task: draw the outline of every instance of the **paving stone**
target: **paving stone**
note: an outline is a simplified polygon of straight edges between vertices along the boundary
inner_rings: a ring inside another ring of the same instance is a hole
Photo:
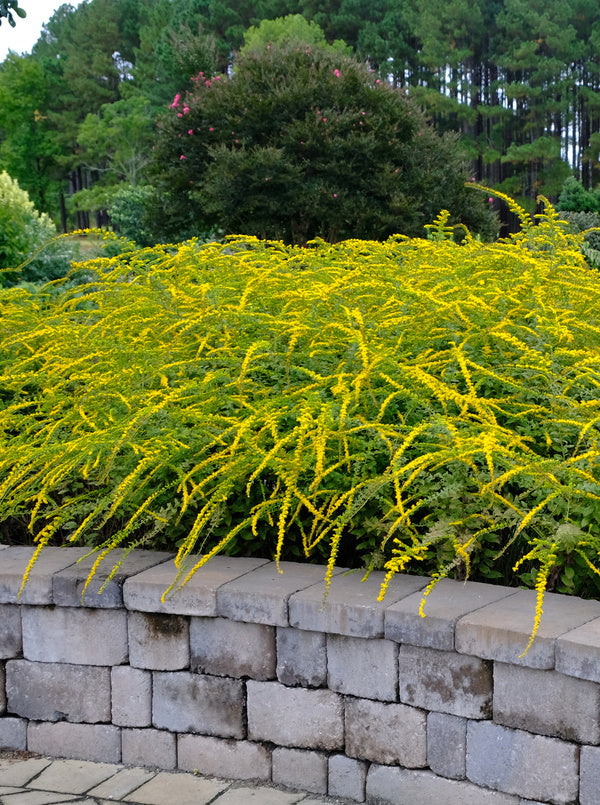
[[[492,701],[492,664],[478,658],[419,646],[401,645],[399,653],[399,697],[401,702],[429,710],[465,717],[477,719],[490,717]]]
[[[363,802],[365,798],[366,775],[368,766],[364,761],[353,759],[341,754],[329,756],[328,771],[328,793],[332,796],[338,796],[358,802]]]
[[[425,771],[417,771],[373,764],[368,771],[366,787],[367,802],[380,805],[518,805],[518,799],[513,796],[480,788],[467,782],[446,779]]]
[[[288,611],[288,602],[292,594],[322,581],[326,571],[325,567],[288,562],[281,562],[278,570],[276,563],[272,562],[262,566],[250,573],[224,585],[217,591],[217,604],[218,614],[231,619],[268,625],[289,626]],[[334,575],[341,573],[343,569],[335,568]]]
[[[437,775],[453,779],[464,779],[466,770],[466,737],[467,719],[440,713],[430,712],[427,717],[427,758],[429,767]]]
[[[95,763],[77,760],[55,760],[44,769],[38,777],[29,782],[29,787],[38,790],[59,792],[71,794],[85,794],[93,788],[114,775],[120,768],[108,763]]]
[[[460,619],[456,625],[455,645],[458,652],[528,667],[550,669],[554,667],[556,638],[600,616],[600,602],[549,593],[545,594],[543,607],[544,611],[536,638],[526,655],[521,657],[528,643],[534,622],[537,593],[532,590],[520,590],[513,595],[486,606]]]
[[[394,642],[382,639],[369,639],[343,636],[334,634],[327,637],[328,688],[341,693],[366,698],[387,701],[398,701],[398,645]]]
[[[58,662],[88,665],[119,665],[127,661],[128,655],[127,626],[127,613],[123,610],[86,609],[66,607],[34,607],[24,606],[22,610],[23,634],[23,654],[26,659],[41,662]]]
[[[110,669],[103,667],[53,663],[31,662],[24,660],[11,660],[6,665],[6,687],[8,706],[11,713],[34,720],[55,722],[64,720],[93,723],[110,721],[111,713]]]
[[[54,805],[55,803],[74,802],[80,802],[80,799],[75,795],[37,791],[23,791],[13,790],[12,792],[8,791],[0,793],[11,794],[3,799],[3,805]]]
[[[232,787],[216,799],[215,805],[248,805],[253,802],[256,805],[294,805],[300,801],[304,805],[307,803],[304,793],[296,793],[280,791],[274,788],[262,787],[251,788],[243,787]]]
[[[600,789],[600,747],[582,746],[580,757],[580,787],[579,791],[580,805],[598,805]]]
[[[152,679],[150,672],[128,666],[116,666],[111,669],[112,723],[119,726],[134,727],[150,727],[152,716],[151,711],[152,695],[151,691]]]
[[[564,805],[577,801],[579,782],[579,746],[558,739],[507,728],[490,722],[469,721],[467,728],[467,756],[466,773],[469,780],[479,785],[530,799],[538,799],[559,805]]]
[[[248,736],[251,740],[267,741],[284,746],[317,749],[340,749],[343,745],[343,712],[342,697],[331,691],[324,689],[311,690],[302,688],[288,688],[275,682],[262,682],[247,680],[247,702]]]
[[[273,750],[272,761],[272,778],[274,783],[291,788],[310,792],[323,794],[327,793],[328,771],[328,757],[323,753],[310,750],[278,747]]]
[[[454,650],[454,635],[457,621],[464,616],[477,610],[486,605],[515,594],[515,589],[476,582],[464,582],[448,579],[441,579],[427,596],[424,610],[426,617],[420,615],[422,592],[415,593],[389,606],[385,611],[385,637],[397,642],[449,651]]]
[[[129,794],[146,782],[154,777],[155,773],[146,769],[136,768],[115,770],[116,773],[92,789],[87,793],[91,796],[105,798],[111,800],[118,800]]]
[[[327,636],[320,632],[309,631],[285,627],[277,627],[276,643],[277,655],[277,678],[282,684],[290,686],[321,687],[325,685],[327,680]]]
[[[124,549],[115,549],[103,559],[96,569],[83,597],[83,604],[87,607],[115,608],[123,606],[123,586],[126,579],[173,558],[172,553],[136,550],[123,557]],[[68,607],[82,606],[82,593],[88,577],[97,559],[97,555],[93,554],[77,563],[56,573],[53,578],[53,599],[55,604]],[[98,593],[119,561],[121,565],[103,591]]]
[[[345,715],[346,755],[357,758],[385,764],[398,764],[411,768],[425,767],[427,763],[426,752],[426,712],[403,704],[390,704],[363,699],[348,699],[346,700]]]
[[[180,672],[153,672],[153,723],[155,727],[183,733],[187,732],[208,734],[219,737],[245,738],[243,690],[242,681],[212,676],[201,676],[182,671]]]
[[[128,617],[129,659],[130,665],[136,668],[168,671],[181,669],[189,667],[190,659],[189,634],[189,619],[176,615],[156,613],[130,612]]]
[[[38,723],[30,722],[27,728],[27,747],[30,751],[41,754],[47,754],[67,758],[95,761],[104,761],[114,763],[120,762],[121,756],[121,742],[120,729],[116,726],[105,724],[75,724],[67,722],[49,723],[42,722]]]
[[[191,735],[178,735],[177,754],[179,768],[188,771],[198,770],[202,774],[238,780],[247,780],[252,779],[271,780],[271,751],[261,744],[245,741],[225,740],[207,736]]]
[[[0,719],[0,748],[19,750],[25,750],[27,747],[27,722],[25,719],[12,717],[4,717]]]
[[[556,670],[568,675],[600,683],[600,618],[596,618],[581,626],[568,632],[557,639],[556,644]]]
[[[547,671],[520,667],[502,663],[494,663],[494,697],[493,716],[496,723],[548,736],[555,736],[568,740],[592,744],[600,744],[600,724],[598,716],[600,712],[600,684],[563,675],[555,671]]]
[[[201,779],[190,775],[162,772],[133,792],[125,797],[122,801],[140,803],[144,805],[163,805],[167,803],[177,803],[177,805],[207,805],[212,802],[217,795],[229,787],[229,783],[222,781]]]
[[[3,552],[0,567],[0,603],[27,604],[45,605],[53,603],[52,581],[55,573],[71,565],[88,552],[86,548],[68,548],[48,547],[44,548],[30,572],[20,600],[18,596],[24,574],[36,548],[25,546],[11,546]]]
[[[0,659],[8,659],[20,656],[22,649],[21,607],[14,605],[0,605],[0,622],[2,625],[0,632]]]
[[[247,623],[220,618],[191,617],[190,626],[190,638],[191,668],[193,672],[236,677],[247,677],[260,680],[269,680],[275,677],[276,664],[275,633],[274,627],[255,623]]]
[[[173,562],[163,563],[126,580],[123,589],[124,604],[128,609],[141,611],[204,616],[217,616],[216,592],[222,585],[246,574],[267,563],[267,559],[214,556],[206,565],[199,569],[179,591],[170,593],[164,602],[160,599],[176,578],[177,570]],[[188,559],[190,568],[202,557],[191,555]]]
[[[396,602],[424,588],[431,579],[399,573],[390,582],[383,601],[377,601],[386,573],[375,571],[363,582],[364,573],[361,571],[348,574],[342,573],[333,578],[327,592],[324,583],[314,585],[291,596],[289,603],[289,615],[290,625],[297,628],[358,637],[375,638],[384,637],[384,614],[388,608]]]
[[[168,731],[151,729],[123,729],[121,737],[122,744],[122,763],[129,765],[142,766],[165,770],[171,770],[177,768],[176,735]]]
[[[23,787],[47,767],[53,762],[47,758],[32,758],[24,760],[17,760],[10,758],[0,758],[0,785],[5,786]]]

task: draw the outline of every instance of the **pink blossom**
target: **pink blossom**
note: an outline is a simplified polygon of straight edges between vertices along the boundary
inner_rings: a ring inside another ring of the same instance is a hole
[[[382,83],[381,82],[380,78],[379,80],[378,78],[375,83],[378,84]]]
[[[178,94],[176,94],[172,103],[169,108],[175,108],[179,105],[179,101],[180,101],[181,96],[178,92]]]
[[[178,113],[177,115],[180,119],[181,118],[183,117],[182,113]]]
[[[193,134],[193,129],[189,129],[191,130],[188,130],[188,134],[191,135]]]
[[[209,131],[212,131],[210,132],[214,131],[214,127],[209,127]]]
[[[493,203],[494,200],[491,196],[489,199],[488,197],[488,202],[491,203]]]
[[[337,198],[337,193],[334,193],[333,196],[335,198]]]
[[[183,111],[184,115],[185,114],[189,113],[190,110],[188,106],[184,106]]]
[[[339,78],[341,77],[341,73],[340,73],[339,69],[335,69],[333,72],[336,77]]]
[[[185,155],[182,154],[180,157],[180,160],[185,160],[186,156],[185,158]]]

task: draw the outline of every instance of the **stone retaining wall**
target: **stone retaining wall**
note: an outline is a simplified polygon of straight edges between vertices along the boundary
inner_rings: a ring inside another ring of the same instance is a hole
[[[0,546],[0,746],[65,757],[184,770],[237,779],[256,779],[362,802],[401,805],[519,805],[526,803],[600,804],[600,603],[550,594],[546,598],[540,632],[529,652],[521,658],[533,623],[536,593],[476,583],[442,581],[427,599],[426,618],[419,617],[420,594],[429,579],[407,575],[394,578],[383,603],[376,603],[382,574],[375,573],[362,585],[360,574],[337,572],[324,606],[324,567],[282,563],[282,575],[268,560],[216,557],[163,605],[159,599],[174,577],[172,556],[142,551],[132,553],[101,595],[96,592],[115,560],[104,564],[82,604],[81,593],[92,559],[76,563],[84,549],[45,549],[19,602],[17,594],[32,548]]]

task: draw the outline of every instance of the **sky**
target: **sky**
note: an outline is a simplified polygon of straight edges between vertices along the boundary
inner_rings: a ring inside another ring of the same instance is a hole
[[[0,26],[0,62],[4,60],[9,50],[13,50],[19,53],[30,52],[40,35],[43,24],[48,21],[56,9],[67,2],[77,6],[79,0],[19,0],[19,4],[27,13],[27,17],[22,19],[13,14],[16,22],[15,28],[11,27],[4,17]]]

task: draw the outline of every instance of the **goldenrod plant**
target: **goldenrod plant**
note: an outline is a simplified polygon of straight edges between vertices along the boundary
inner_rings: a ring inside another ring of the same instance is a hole
[[[536,223],[520,209],[523,230],[511,239],[487,245],[448,226],[448,213],[441,213],[424,239],[395,236],[384,242],[350,240],[333,245],[317,239],[303,248],[241,235],[221,244],[186,243],[136,250],[79,264],[67,278],[38,288],[1,290],[0,391],[0,514],[6,531],[24,523],[39,552],[47,544],[86,544],[100,559],[113,550],[144,545],[177,550],[172,589],[179,587],[218,552],[326,562],[328,581],[335,565],[385,569],[382,597],[391,576],[401,571],[488,580],[538,589],[537,629],[546,588],[597,597],[600,542],[600,278],[583,260],[578,239],[548,204]],[[73,282],[80,271],[88,282]]]

